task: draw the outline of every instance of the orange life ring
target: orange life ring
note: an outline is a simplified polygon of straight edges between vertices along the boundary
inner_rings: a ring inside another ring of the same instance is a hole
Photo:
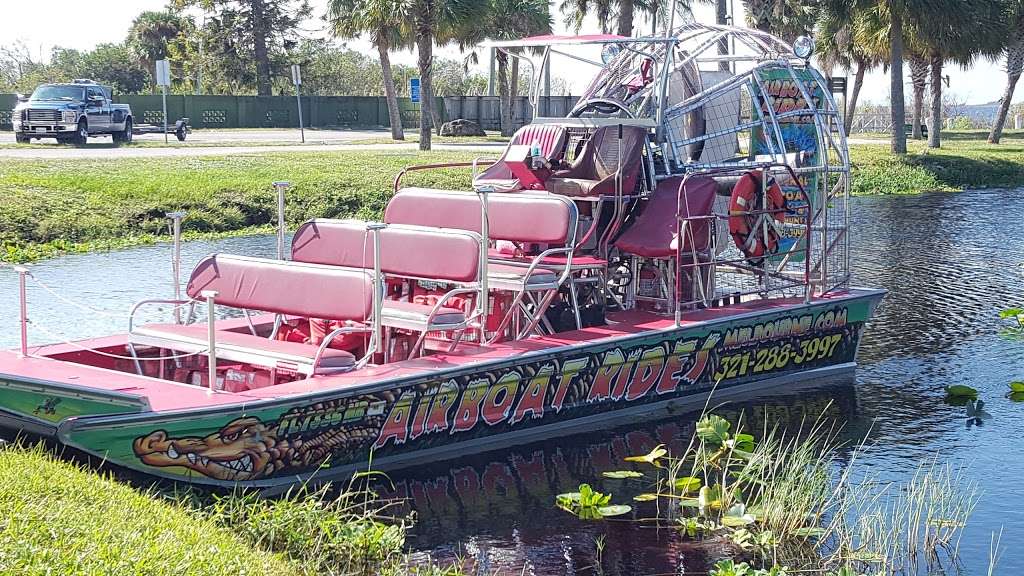
[[[762,194],[762,171],[750,171],[743,175],[735,185],[731,197],[729,209],[729,231],[736,245],[752,265],[760,265],[765,255],[776,252],[780,238],[774,225],[762,225],[762,218],[769,215],[780,223],[784,222],[786,210],[786,198],[781,188],[773,177],[769,176],[766,188],[766,194]],[[763,205],[766,198],[767,206]]]

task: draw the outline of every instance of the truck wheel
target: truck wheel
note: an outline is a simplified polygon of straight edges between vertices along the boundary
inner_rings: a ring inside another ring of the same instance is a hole
[[[78,124],[76,133],[72,139],[73,144],[77,146],[83,146],[87,144],[88,136],[88,128],[86,120],[81,120]]]
[[[113,133],[112,138],[115,143],[120,144],[122,143],[127,144],[131,143],[133,138],[133,131],[132,120],[129,118],[125,120],[125,127],[123,131]]]
[[[26,144],[30,143],[31,139],[27,135],[17,134],[16,135],[16,143],[21,144]]]

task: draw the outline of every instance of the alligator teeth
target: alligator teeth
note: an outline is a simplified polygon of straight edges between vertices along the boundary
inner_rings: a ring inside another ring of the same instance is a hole
[[[208,466],[209,462],[209,458],[205,457],[200,457],[200,461],[202,462],[203,466]]]
[[[168,458],[172,459],[176,459],[180,456],[179,455],[175,448],[173,444],[171,444],[168,449],[166,455],[167,453]]]
[[[253,466],[252,460],[251,456],[247,456],[243,457],[241,461],[244,470],[248,472],[252,472]]]
[[[196,458],[197,458],[195,453],[189,453],[186,455],[188,460],[191,464],[195,464],[196,462]]]

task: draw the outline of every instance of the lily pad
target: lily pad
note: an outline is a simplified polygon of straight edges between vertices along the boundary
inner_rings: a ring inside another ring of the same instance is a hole
[[[698,478],[694,477],[682,477],[676,479],[674,483],[674,487],[676,490],[685,494],[691,492],[699,490],[703,482]]]
[[[1024,392],[1024,381],[1013,381],[1008,384],[1010,389],[1012,393],[1019,393]]]
[[[999,317],[1003,319],[1015,318],[1019,318],[1024,315],[1024,309],[1020,308],[1009,308],[999,312]]]
[[[624,458],[625,461],[646,463],[651,464],[657,467],[661,466],[658,460],[668,454],[668,450],[663,447],[665,446],[660,444],[647,454],[636,456],[631,456]]]
[[[723,515],[721,519],[722,525],[729,527],[736,527],[743,526],[754,523],[757,519],[751,514],[746,511],[745,506],[741,503],[737,503],[730,507]]]
[[[657,494],[649,493],[643,493],[633,497],[633,500],[639,502],[643,502],[656,500],[659,496]]]
[[[730,423],[720,416],[714,415],[709,415],[699,421],[696,426],[696,432],[701,441],[717,446],[725,443],[729,438],[729,433]]]
[[[963,385],[951,385],[946,387],[946,392],[948,397],[957,398],[976,398],[978,393],[977,390],[969,386]]]
[[[641,478],[645,475],[639,472],[630,470],[619,470],[615,471],[610,471],[602,472],[602,476],[613,479],[620,479]]]
[[[604,517],[616,516],[629,513],[632,509],[630,505],[610,505],[597,508],[600,515]]]
[[[1013,402],[1024,402],[1024,392],[1010,392],[1007,397]]]

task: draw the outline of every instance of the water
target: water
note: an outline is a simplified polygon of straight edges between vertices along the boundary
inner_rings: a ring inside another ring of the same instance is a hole
[[[887,287],[891,292],[866,333],[855,381],[821,383],[815,390],[787,390],[741,401],[727,410],[744,409],[764,421],[797,424],[805,413],[815,415],[831,400],[849,438],[868,436],[870,444],[859,466],[884,479],[905,480],[921,463],[933,458],[966,466],[968,476],[980,483],[981,497],[960,547],[967,574],[986,573],[991,533],[1004,529],[1004,550],[997,573],[1024,573],[1024,549],[1016,545],[1024,531],[1024,488],[1019,471],[1024,462],[1024,404],[1014,404],[1004,397],[1009,380],[1024,380],[1024,342],[1000,337],[999,309],[1024,303],[1024,189],[855,199],[853,259],[856,284]],[[603,565],[607,574],[681,573],[700,565],[706,551],[689,547],[669,532],[617,523],[581,523],[553,507],[554,495],[588,481],[629,499],[626,487],[600,478],[600,471],[622,468],[621,457],[647,450],[657,443],[690,438],[693,417],[681,415],[602,433],[561,438],[394,473],[397,494],[409,497],[419,517],[410,545],[421,554],[440,558],[471,557],[485,575],[495,572],[545,574],[589,574],[595,561],[595,539],[604,537]],[[155,246],[111,253],[68,256],[34,265],[35,276],[59,292],[105,311],[100,316],[54,299],[34,285],[29,290],[33,319],[49,331],[75,338],[125,330],[128,306],[138,299],[170,295],[169,246]],[[223,251],[273,256],[274,237],[254,237],[185,244],[183,269],[187,269],[208,252]],[[964,408],[944,404],[944,386],[965,383],[977,388],[993,418],[981,427],[967,427]],[[13,273],[0,269],[0,346],[17,346],[17,297]],[[45,334],[32,333],[35,341],[53,340]]]

